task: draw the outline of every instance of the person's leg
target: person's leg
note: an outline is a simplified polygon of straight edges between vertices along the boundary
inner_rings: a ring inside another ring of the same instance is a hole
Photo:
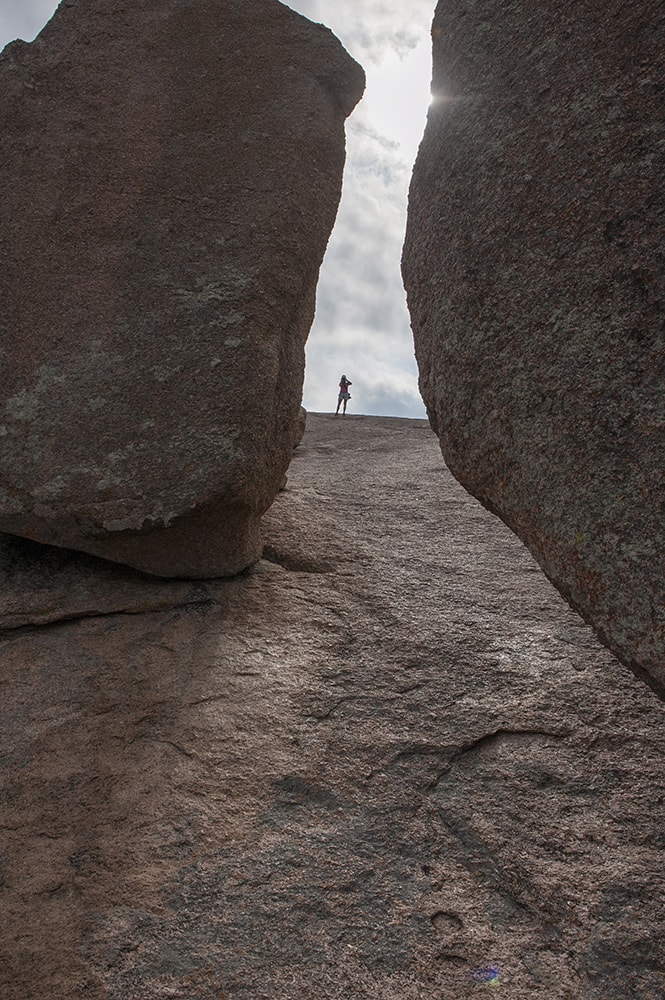
[[[346,412],[347,400],[348,399],[344,398],[343,403],[343,414],[344,416]]]

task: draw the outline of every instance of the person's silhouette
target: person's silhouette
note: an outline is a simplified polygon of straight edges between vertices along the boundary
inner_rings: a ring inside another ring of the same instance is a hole
[[[347,402],[351,398],[347,388],[352,384],[345,375],[342,375],[339,385],[339,392],[336,412],[335,415],[339,414],[340,405],[343,404],[342,416],[346,411]]]

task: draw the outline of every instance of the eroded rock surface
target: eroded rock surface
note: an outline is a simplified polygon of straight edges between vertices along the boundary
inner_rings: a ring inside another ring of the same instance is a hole
[[[73,550],[39,544],[16,536],[0,535],[0,630],[51,624],[70,619],[116,613],[137,613],[162,610],[179,605],[204,603],[210,598],[206,581],[159,580],[135,570]]]
[[[0,411],[0,530],[45,542],[79,549],[165,576],[217,576],[238,572],[261,555],[258,522],[279,488],[296,440],[304,365],[304,346],[313,315],[318,270],[337,211],[344,158],[344,120],[362,93],[363,73],[330,32],[273,0],[190,0],[142,0],[120,5],[114,0],[65,0],[35,43],[13,42],[0,57],[1,207],[0,332],[2,384]]]
[[[495,982],[500,994],[521,1000],[657,1000],[665,977],[664,704],[615,659],[553,589],[518,540],[461,488],[443,467],[436,439],[425,422],[310,414],[288,483],[266,518],[270,560],[231,582],[209,583],[210,604],[143,615],[108,615],[41,629],[4,631],[1,638],[3,931],[0,992],[4,1000],[158,1000],[169,997],[210,1000],[468,1000]]]
[[[433,24],[435,98],[412,181],[404,265],[423,395],[452,473],[522,538],[556,585],[623,661],[665,691],[665,546],[663,508],[665,493],[665,283],[665,117],[663,113],[665,14],[660,0],[635,3],[555,2],[497,4],[491,0],[440,0]]]

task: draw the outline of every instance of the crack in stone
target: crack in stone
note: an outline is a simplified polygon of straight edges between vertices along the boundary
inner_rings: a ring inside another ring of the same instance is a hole
[[[312,711],[307,714],[307,718],[313,718],[319,721],[327,720],[343,703],[361,700],[368,700],[369,696],[367,695],[350,695],[341,698],[328,709],[326,711],[320,712]]]
[[[570,730],[553,731],[540,729],[512,729],[501,727],[472,740],[468,743],[456,748],[446,747],[431,743],[415,744],[400,751],[391,758],[387,765],[389,767],[404,759],[415,757],[431,757],[446,758],[441,769],[427,785],[428,792],[436,788],[441,780],[461,758],[481,748],[491,746],[500,742],[505,739],[525,737],[546,737],[554,739],[562,739],[570,735]]]
[[[32,634],[38,631],[43,632],[85,620],[98,619],[120,616],[134,616],[148,614],[156,614],[173,610],[180,607],[209,607],[217,603],[214,599],[210,598],[203,599],[197,598],[190,601],[185,600],[166,603],[158,607],[128,608],[112,610],[105,612],[96,611],[82,612],[51,619],[42,623],[35,623],[3,628],[0,629],[0,643],[14,641],[26,635]]]
[[[183,756],[189,759],[193,758],[194,754],[186,750],[171,740],[158,738],[149,736],[136,736],[131,742],[133,743],[139,740],[147,742],[158,743],[168,746],[170,746]]]

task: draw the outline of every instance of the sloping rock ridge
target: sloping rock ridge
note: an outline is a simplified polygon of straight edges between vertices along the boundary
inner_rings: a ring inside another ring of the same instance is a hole
[[[336,214],[344,160],[344,120],[362,94],[364,74],[331,33],[273,0],[135,0],[65,0],[34,43],[15,42],[0,57],[1,208],[0,339],[3,376],[0,410],[0,530],[46,543],[76,548],[164,576],[216,576],[238,572],[260,556],[259,521],[280,487],[298,431],[305,342],[313,316],[318,270]]]
[[[552,581],[623,662],[665,692],[665,322],[665,114],[665,14],[662,3],[513,2],[499,6],[492,0],[441,0],[433,22],[434,100],[412,181],[403,264],[420,373],[421,390],[449,467],[460,482],[522,537]]]
[[[665,843],[665,706],[617,661],[551,586],[519,540],[463,490],[449,473],[426,421],[310,415],[287,485],[267,514],[265,532],[271,558],[232,580],[202,582],[208,602],[141,613],[111,614],[0,632],[0,776],[1,874],[0,994],[4,1000],[462,1000],[494,994],[515,1000],[661,1000],[665,971]],[[28,614],[31,560],[37,576],[44,556],[27,543],[13,553]],[[137,573],[112,565],[116,578],[98,578],[108,610]],[[153,601],[183,585],[152,578]],[[77,590],[67,608],[89,613],[89,594]]]

